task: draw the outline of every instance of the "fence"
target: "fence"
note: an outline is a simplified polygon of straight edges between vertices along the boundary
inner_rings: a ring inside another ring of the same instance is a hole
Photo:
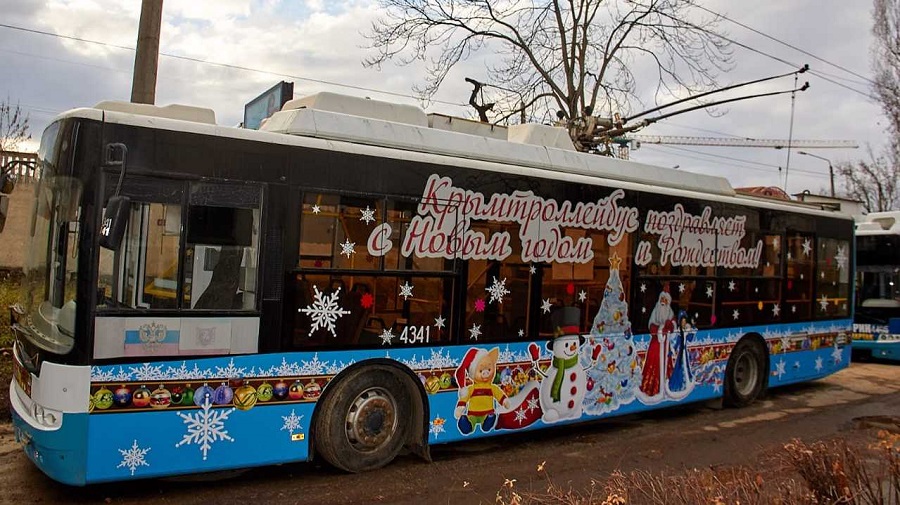
[[[27,183],[33,181],[39,173],[38,162],[38,157],[36,153],[32,153],[12,151],[0,151],[0,168],[12,174],[16,177],[17,181]]]

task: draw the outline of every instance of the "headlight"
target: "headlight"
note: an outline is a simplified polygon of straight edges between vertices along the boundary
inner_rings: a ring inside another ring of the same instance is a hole
[[[32,413],[36,421],[41,425],[52,428],[54,427],[58,427],[61,419],[61,413],[45,408],[34,402],[32,409]]]

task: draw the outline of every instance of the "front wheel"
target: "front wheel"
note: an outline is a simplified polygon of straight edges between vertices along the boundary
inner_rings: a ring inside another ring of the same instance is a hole
[[[314,437],[316,450],[324,459],[337,468],[353,473],[367,471],[381,467],[393,460],[405,443],[409,427],[410,411],[407,390],[401,377],[388,369],[377,368],[373,369],[361,369],[340,380],[326,397],[316,420]]]
[[[739,341],[733,349],[726,368],[725,379],[724,401],[727,406],[742,407],[751,404],[759,397],[766,387],[768,377],[766,367],[765,350],[761,344],[749,338],[745,338]]]

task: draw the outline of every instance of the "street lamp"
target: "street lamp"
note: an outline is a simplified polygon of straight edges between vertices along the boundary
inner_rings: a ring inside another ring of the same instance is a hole
[[[831,193],[831,197],[835,197],[835,192],[834,177],[833,166],[831,160],[827,158],[803,151],[798,151],[798,154],[805,155],[820,159],[824,161],[828,162],[829,166],[830,186]]]

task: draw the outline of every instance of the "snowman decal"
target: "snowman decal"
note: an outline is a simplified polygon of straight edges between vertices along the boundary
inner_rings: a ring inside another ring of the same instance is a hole
[[[555,333],[559,336],[546,343],[552,355],[550,366],[544,371],[538,366],[537,362],[533,363],[534,368],[542,377],[539,399],[543,414],[542,421],[549,424],[564,420],[581,418],[583,410],[583,402],[586,391],[586,378],[585,369],[579,361],[580,350],[585,338],[577,334],[580,311],[575,307],[564,307],[555,313],[563,322],[573,324],[558,325]],[[601,348],[597,345],[592,354],[591,367],[595,364]],[[535,349],[531,350],[533,356],[537,347],[533,342]]]

